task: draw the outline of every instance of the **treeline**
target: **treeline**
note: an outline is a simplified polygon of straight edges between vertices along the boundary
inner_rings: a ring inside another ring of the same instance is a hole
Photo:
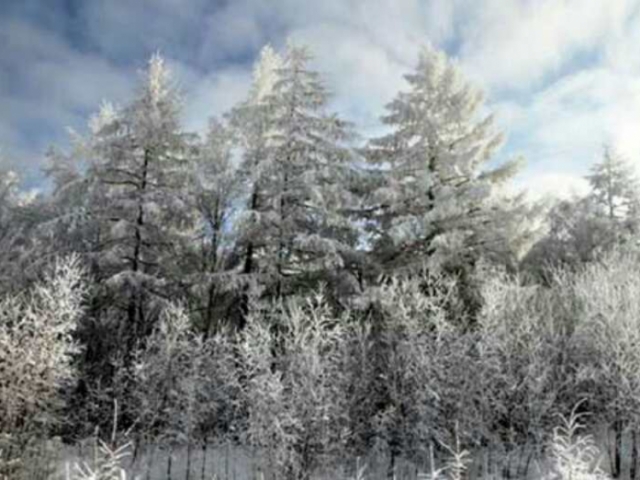
[[[139,442],[193,445],[224,439],[255,450],[278,477],[304,478],[328,461],[380,450],[389,456],[390,479],[398,457],[426,466],[432,449],[440,456],[446,444],[495,451],[506,459],[487,468],[522,473],[549,442],[556,413],[568,413],[577,402],[614,433],[611,461],[613,476],[620,475],[622,433],[633,433],[633,471],[637,470],[636,419],[640,365],[636,354],[640,277],[637,273],[638,188],[629,165],[609,147],[589,177],[590,195],[550,206],[530,203],[522,196],[507,193],[519,160],[491,168],[502,137],[484,111],[482,96],[443,54],[425,47],[415,70],[405,77],[409,86],[390,103],[382,120],[388,133],[363,144],[352,125],[327,110],[329,95],[306,49],[289,43],[282,56],[266,46],[261,53],[248,97],[220,119],[212,119],[205,139],[184,130],[180,122],[181,97],[161,57],[153,56],[132,101],[119,108],[106,103],[91,121],[88,135],[73,135],[73,152],[50,151],[48,171],[53,192],[30,199],[19,191],[17,176],[7,171],[0,180],[0,443],[3,468],[19,469],[19,456],[36,438],[58,433],[68,442],[114,428],[113,405],[118,404],[118,425]]]

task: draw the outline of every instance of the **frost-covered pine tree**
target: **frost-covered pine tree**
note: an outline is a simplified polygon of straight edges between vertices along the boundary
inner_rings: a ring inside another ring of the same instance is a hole
[[[34,190],[26,191],[21,188],[21,179],[19,174],[12,170],[0,167],[0,295],[21,292],[25,290],[40,277],[51,261],[52,255],[46,255],[52,250],[44,248],[48,246],[37,234],[37,225],[48,217],[49,207],[44,196]]]
[[[12,207],[16,205],[17,201],[17,193],[18,175],[11,170],[0,170],[0,242],[4,241],[5,237],[9,236],[12,213]]]
[[[19,204],[18,183],[18,175],[11,170],[0,170],[0,294],[6,291],[16,282],[15,273],[15,268],[20,257],[21,226],[18,218],[17,209]]]
[[[239,312],[241,326],[248,311],[249,289],[257,286],[259,278],[258,258],[264,249],[268,240],[263,235],[263,227],[268,220],[266,216],[270,209],[270,198],[266,190],[272,171],[272,160],[273,106],[268,100],[271,96],[283,61],[281,56],[268,44],[261,50],[259,58],[254,66],[252,86],[247,99],[234,108],[228,115],[230,126],[236,136],[242,153],[241,160],[237,173],[237,183],[245,194],[244,205],[235,222],[234,229],[237,253],[239,258],[239,274],[235,279],[242,284],[237,286],[242,290]]]
[[[152,309],[154,301],[167,296],[178,288],[177,274],[186,249],[185,241],[192,236],[193,218],[189,205],[187,183],[194,139],[182,130],[179,120],[181,101],[164,60],[156,54],[151,59],[143,81],[134,100],[122,109],[104,109],[94,123],[86,151],[91,161],[89,174],[102,191],[91,208],[93,214],[105,227],[99,248],[99,269],[112,297],[111,302],[126,316],[125,337],[132,342],[149,332],[153,316]]]
[[[34,236],[39,242],[39,254],[45,257],[51,254],[57,255],[75,253],[82,255],[91,272],[97,279],[101,278],[98,266],[103,239],[108,229],[106,222],[101,221],[100,210],[104,206],[105,188],[90,171],[84,173],[86,156],[85,140],[74,132],[71,136],[73,147],[72,151],[67,153],[51,147],[47,153],[47,163],[45,171],[53,187],[42,206],[45,211]],[[98,115],[94,116],[91,121],[92,133],[97,126],[101,117],[110,118],[113,113],[112,107],[104,102]]]
[[[329,96],[318,73],[308,68],[311,57],[306,49],[289,43],[280,67],[280,60],[268,49],[264,51],[258,66],[253,94],[266,121],[257,128],[260,148],[251,150],[245,158],[245,170],[252,170],[254,187],[242,225],[246,233],[240,237],[258,237],[250,233],[260,232],[259,241],[246,244],[245,273],[257,272],[263,283],[283,294],[294,281],[315,280],[330,271],[340,271],[345,265],[345,258],[355,241],[354,227],[342,213],[352,203],[347,187],[352,158],[346,144],[350,136],[347,124],[335,115],[325,113]]]
[[[519,162],[510,162],[492,169],[488,165],[502,141],[502,135],[495,130],[492,116],[483,116],[483,94],[464,80],[459,68],[442,53],[425,46],[420,53],[418,65],[414,72],[405,76],[410,90],[398,94],[387,107],[388,113],[381,119],[391,132],[370,142],[370,157],[388,174],[386,183],[372,194],[372,204],[376,207],[377,227],[374,233],[374,250],[382,265],[388,269],[409,267],[426,262],[432,266],[442,265],[454,258],[458,261],[469,254],[473,256],[508,240],[497,234],[495,226],[513,224],[512,209],[503,207],[505,200],[496,195],[500,186],[514,175]]]
[[[618,226],[617,230],[626,230],[630,233],[637,233],[640,210],[640,188],[635,174],[631,165],[610,146],[604,146],[603,160],[593,166],[590,174],[585,177],[589,182],[592,190],[589,197],[598,210],[602,211],[614,228]]]

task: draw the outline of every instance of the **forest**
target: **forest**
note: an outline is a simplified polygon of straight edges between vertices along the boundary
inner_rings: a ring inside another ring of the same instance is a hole
[[[524,159],[496,162],[504,136],[485,105],[483,92],[467,80],[455,60],[425,45],[401,92],[386,106],[383,134],[369,139],[330,108],[331,92],[306,47],[290,42],[279,52],[268,46],[261,49],[246,98],[219,118],[211,118],[206,136],[184,130],[181,118],[184,95],[161,55],[154,55],[140,76],[136,92],[126,105],[102,104],[83,133],[70,132],[70,148],[51,147],[47,154],[47,188],[35,195],[23,190],[17,172],[0,171],[0,480],[232,479],[263,480],[355,479],[638,479],[640,416],[640,190],[632,164],[608,144],[588,174],[589,193],[565,199],[536,200],[512,187]],[[207,454],[225,467],[214,471],[207,465]],[[84,458],[67,456],[81,445],[86,445]]]

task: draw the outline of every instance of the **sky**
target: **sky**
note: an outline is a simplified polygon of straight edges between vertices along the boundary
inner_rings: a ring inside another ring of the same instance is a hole
[[[365,137],[380,131],[379,117],[395,94],[406,87],[402,76],[414,68],[420,46],[429,43],[443,50],[457,62],[470,81],[485,91],[488,109],[507,138],[496,162],[523,154],[528,164],[514,184],[538,194],[566,195],[585,190],[584,174],[601,156],[603,143],[609,143],[640,169],[640,0],[116,0],[0,0],[0,163],[20,172],[26,189],[42,187],[44,155],[49,145],[68,146],[68,128],[84,132],[89,118],[104,100],[124,105],[132,96],[148,59],[156,51],[165,56],[184,94],[184,123],[189,130],[203,131],[210,116],[222,114],[247,94],[253,63],[261,47],[268,43],[280,49],[288,38],[308,45],[315,56],[314,67],[321,72],[333,95],[331,108],[356,124]]]

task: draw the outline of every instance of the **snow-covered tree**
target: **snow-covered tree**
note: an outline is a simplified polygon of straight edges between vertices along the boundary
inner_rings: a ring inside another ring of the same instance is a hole
[[[262,243],[261,234],[261,226],[267,221],[262,217],[269,207],[267,194],[265,188],[271,174],[271,150],[273,143],[271,137],[273,133],[273,105],[267,100],[271,97],[283,60],[268,44],[262,50],[254,69],[253,83],[248,99],[235,108],[229,115],[231,124],[237,133],[242,151],[242,160],[238,172],[239,180],[245,188],[247,196],[246,205],[238,222],[238,246],[242,251],[242,272],[246,275],[253,275],[256,270],[256,254]]]
[[[35,190],[26,191],[21,188],[19,174],[12,170],[0,167],[0,296],[19,293],[25,291],[43,272],[51,262],[53,255],[45,255],[42,241],[37,234],[37,225],[47,217],[49,208],[45,198]]]
[[[273,105],[270,100],[283,61],[281,57],[269,44],[261,50],[259,58],[254,66],[252,86],[247,99],[234,108],[228,115],[230,126],[237,138],[242,154],[240,164],[236,172],[238,186],[242,189],[244,196],[244,205],[234,223],[235,245],[240,264],[238,268],[240,274],[235,279],[240,285],[240,300],[237,314],[240,328],[244,325],[244,320],[247,314],[250,291],[264,282],[263,271],[258,264],[258,257],[262,256],[268,240],[264,235],[264,227],[269,220],[268,215],[272,199],[267,189],[273,168],[272,163]]]
[[[325,113],[329,96],[317,73],[309,68],[310,56],[307,49],[289,44],[282,61],[267,48],[256,70],[256,80],[252,94],[254,107],[247,109],[257,125],[252,131],[253,148],[247,149],[242,170],[251,173],[252,188],[247,210],[241,222],[241,239],[253,238],[240,244],[246,248],[244,272],[249,273],[256,272],[261,278],[261,283],[279,293],[288,292],[293,282],[326,276],[328,272],[339,272],[345,267],[345,257],[355,242],[355,229],[343,213],[352,201],[346,185],[350,174],[352,159],[346,144],[350,135],[348,125],[336,116]]]
[[[13,218],[14,214],[13,209],[17,203],[17,193],[18,175],[14,172],[10,170],[0,170],[0,246],[5,247],[0,250],[7,249],[6,245],[11,244],[11,240],[13,224]]]
[[[18,175],[14,172],[10,170],[0,170],[0,294],[2,294],[10,289],[16,282],[16,269],[21,255],[20,249],[22,224],[18,218],[19,197],[17,187],[18,183]]]
[[[519,161],[509,162],[495,168],[488,167],[502,141],[502,135],[495,130],[492,116],[483,116],[483,95],[465,81],[458,66],[446,58],[445,54],[425,46],[421,51],[416,70],[405,77],[410,87],[408,91],[399,93],[387,107],[388,113],[382,119],[392,132],[371,141],[369,156],[386,173],[387,181],[371,195],[370,200],[378,225],[374,232],[374,250],[383,266],[389,269],[412,267],[425,262],[432,266],[442,265],[453,259],[458,262],[470,255],[474,257],[503,245],[501,249],[509,248],[509,226],[518,221],[517,212],[505,207],[506,198],[500,194],[500,186],[515,174]]]
[[[92,214],[104,227],[101,234],[98,256],[99,269],[112,304],[126,315],[126,325],[122,327],[130,349],[136,340],[148,333],[152,325],[154,300],[166,298],[170,293],[176,293],[179,283],[180,263],[184,257],[186,240],[193,237],[194,218],[189,208],[187,181],[189,177],[189,166],[194,148],[193,138],[182,130],[179,119],[181,103],[178,92],[162,57],[154,55],[151,59],[143,81],[135,98],[129,105],[118,109],[104,108],[92,124],[92,134],[84,148],[91,164],[88,174],[102,192],[91,206]]]
[[[610,146],[604,146],[603,160],[593,166],[590,174],[585,177],[591,185],[591,192],[589,197],[594,204],[608,219],[612,228],[618,230],[618,235],[637,233],[640,211],[640,187],[632,166]]]
[[[66,153],[52,147],[47,153],[47,163],[45,171],[53,187],[43,204],[44,213],[35,233],[35,237],[39,243],[39,255],[44,256],[76,253],[82,256],[92,275],[99,282],[103,279],[99,268],[99,255],[103,247],[103,240],[110,226],[99,217],[100,208],[104,205],[105,186],[99,183],[94,175],[83,172],[87,167],[83,139],[73,131],[71,135],[72,152]],[[111,105],[103,104],[101,111],[91,122],[92,126],[97,126],[97,119],[101,116],[112,116]]]

